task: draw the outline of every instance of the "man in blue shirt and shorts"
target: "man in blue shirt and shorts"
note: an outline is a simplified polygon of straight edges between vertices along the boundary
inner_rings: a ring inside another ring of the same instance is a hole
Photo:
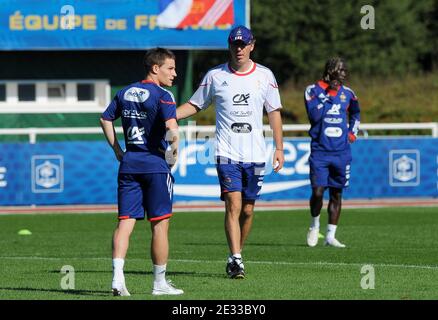
[[[310,201],[310,206],[312,219],[310,228],[307,235],[307,245],[313,247],[317,245],[320,225],[319,220],[323,202],[324,189],[329,188],[328,219],[327,232],[324,245],[340,248],[346,247],[334,237],[341,211],[343,189],[349,186],[350,168],[352,158],[350,144],[356,140],[360,118],[360,110],[357,97],[351,89],[343,85],[347,74],[346,62],[342,58],[336,57],[327,61],[322,79],[314,84],[307,87],[305,93],[305,106],[311,126],[309,133],[311,140],[311,153],[309,158],[310,174],[312,189],[312,195]]]
[[[130,296],[125,284],[123,268],[131,234],[137,220],[145,219],[145,211],[151,224],[152,235],[151,244],[151,256],[153,264],[154,281],[152,295],[177,295],[182,294],[184,290],[176,289],[165,277],[169,249],[168,238],[169,219],[172,215],[173,187],[174,180],[169,167],[174,164],[176,160],[178,141],[178,127],[176,119],[176,105],[172,93],[161,86],[171,86],[176,75],[174,54],[169,49],[157,48],[147,52],[144,59],[144,63],[147,75],[145,80],[131,84],[118,92],[101,117],[101,125],[105,136],[120,163],[118,177],[118,216],[119,222],[113,237],[113,272],[112,291],[115,296]],[[126,148],[126,152],[122,150],[116,137],[113,122],[121,117]]]

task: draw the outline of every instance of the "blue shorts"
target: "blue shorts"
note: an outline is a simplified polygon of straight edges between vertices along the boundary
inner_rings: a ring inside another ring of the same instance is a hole
[[[149,221],[154,221],[169,218],[172,214],[173,184],[175,178],[169,173],[130,174],[119,173],[118,178],[118,204],[119,220],[132,218],[140,220],[145,218],[145,211]]]
[[[221,191],[221,200],[225,201],[224,196],[225,193],[238,191],[242,193],[242,199],[245,200],[255,200],[254,201],[260,197],[261,188],[263,183],[265,168],[265,163],[256,163],[252,162],[250,163],[238,162],[218,156],[216,164]]]
[[[309,158],[310,174],[310,178],[312,187],[331,187],[341,189],[348,187],[350,175],[350,167],[352,158],[350,154],[343,154],[331,155],[326,153],[323,155],[315,155],[311,154]]]

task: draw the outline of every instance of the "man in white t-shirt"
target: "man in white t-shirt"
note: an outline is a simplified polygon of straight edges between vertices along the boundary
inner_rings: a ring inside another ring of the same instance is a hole
[[[177,119],[185,119],[214,104],[216,109],[216,164],[221,190],[221,199],[225,201],[225,230],[230,251],[227,263],[226,271],[230,278],[244,278],[245,274],[242,256],[243,245],[251,229],[255,202],[259,198],[265,170],[266,148],[265,139],[263,133],[263,107],[267,111],[269,122],[272,129],[275,146],[273,161],[274,172],[278,172],[283,166],[284,161],[281,110],[281,102],[277,83],[273,74],[269,69],[254,62],[250,59],[250,53],[254,50],[255,39],[251,31],[242,25],[231,30],[228,39],[230,58],[229,62],[218,66],[208,71],[197,90],[188,102],[180,106],[177,110]]]

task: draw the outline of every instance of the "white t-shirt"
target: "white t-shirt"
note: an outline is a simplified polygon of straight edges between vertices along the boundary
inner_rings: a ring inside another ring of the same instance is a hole
[[[235,71],[227,64],[220,65],[208,71],[197,90],[188,102],[204,110],[214,102],[216,110],[216,155],[228,158],[235,161],[248,162],[266,162],[266,146],[263,131],[263,107],[269,113],[282,107],[277,83],[272,71],[261,65],[254,63],[247,73],[239,73]]]

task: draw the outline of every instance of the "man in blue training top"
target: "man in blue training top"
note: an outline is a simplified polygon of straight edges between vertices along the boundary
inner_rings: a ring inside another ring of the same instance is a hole
[[[307,235],[307,244],[311,247],[317,246],[320,225],[319,220],[323,202],[324,189],[329,188],[328,220],[327,232],[325,240],[325,245],[341,248],[346,247],[335,238],[335,234],[341,210],[343,188],[348,187],[350,175],[350,166],[352,159],[350,145],[356,140],[360,118],[360,110],[357,98],[351,89],[343,85],[347,75],[347,69],[345,61],[341,58],[337,57],[327,60],[322,80],[305,88],[305,106],[311,126],[309,133],[311,140],[311,153],[309,158],[310,174],[312,193],[310,200],[310,207],[312,219],[310,228]]]
[[[176,105],[172,94],[160,86],[171,86],[176,75],[174,54],[169,49],[157,48],[147,52],[144,59],[144,64],[146,71],[146,79],[140,82],[136,82],[119,91],[101,117],[100,121],[105,136],[120,163],[118,177],[118,214],[119,222],[113,237],[113,272],[112,291],[115,296],[130,296],[126,288],[123,270],[125,257],[128,249],[130,236],[137,220],[145,219],[145,210],[148,219],[151,223],[152,237],[151,242],[151,256],[153,264],[154,281],[152,295],[159,295],[167,294],[174,295],[182,294],[183,290],[177,289],[165,278],[166,266],[168,258],[168,235],[169,219],[172,215],[173,179],[169,167],[174,164],[176,160],[178,141],[178,127],[176,119]],[[121,116],[126,148],[126,153],[122,150],[116,137],[113,122]]]

